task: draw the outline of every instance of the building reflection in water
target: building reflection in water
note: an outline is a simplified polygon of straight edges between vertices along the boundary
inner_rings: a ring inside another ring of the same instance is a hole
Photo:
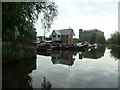
[[[33,72],[31,71],[36,69],[36,57],[34,57],[34,58],[22,60],[20,62],[12,64],[4,64],[3,62],[2,69],[2,87],[3,89],[8,88],[27,88],[32,89],[32,78],[29,74]]]
[[[71,51],[55,51],[51,53],[47,52],[49,53],[43,52],[38,52],[39,55],[50,56],[51,56],[51,60],[54,65],[57,64],[61,64],[71,66],[74,64],[75,58],[72,57],[74,56],[78,53],[79,53],[79,59],[87,58],[94,59],[98,59],[104,56],[105,51],[106,47],[104,46],[100,46],[100,47],[93,49],[90,50],[85,52],[76,52],[74,51],[75,52]]]
[[[74,62],[75,58],[73,58],[73,52],[71,51],[64,52],[60,51],[61,52],[55,52],[51,53],[51,57],[53,57],[51,59],[53,64],[62,64],[70,66],[72,66]]]
[[[94,59],[98,59],[104,56],[105,50],[106,47],[104,46],[100,46],[100,47],[93,49],[90,50],[86,52],[84,52],[80,54],[79,55],[79,59],[87,58]]]

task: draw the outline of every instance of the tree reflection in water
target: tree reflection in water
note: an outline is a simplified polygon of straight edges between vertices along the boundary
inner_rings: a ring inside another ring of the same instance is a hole
[[[34,71],[36,68],[36,58],[32,58],[34,59],[21,60],[21,62],[19,63],[15,63],[10,65],[9,63],[8,65],[4,64],[2,66],[2,85],[3,89],[10,88],[23,88],[30,89],[32,90],[34,85],[34,83],[32,87],[32,76],[30,76],[30,72],[31,74],[33,69]],[[89,51],[85,52],[75,52],[70,51],[64,52],[60,51],[62,52],[56,52],[50,53],[46,56],[51,56],[51,60],[54,65],[57,64],[68,65],[72,66],[74,63],[76,56],[79,53],[79,59],[88,58],[97,59],[95,58],[100,58],[104,56],[105,48],[106,47],[98,47],[97,49],[93,49]],[[47,80],[46,77],[43,77],[43,79],[42,84],[40,80],[40,84],[38,81],[38,85],[42,87],[40,88],[43,90],[50,90],[54,84]],[[112,56],[115,58],[120,59],[120,48],[114,47],[109,47],[111,55]],[[38,68],[38,72],[42,73],[39,70]],[[44,55],[44,53],[41,54]],[[75,54],[75,58],[74,56]],[[38,76],[37,78],[39,78]]]
[[[115,60],[120,60],[120,47],[117,47],[115,46],[110,45],[106,47],[111,50],[110,51],[111,56],[115,58]]]
[[[43,79],[43,83],[41,83],[42,88],[40,89],[45,90],[51,90],[51,85],[53,85],[49,82],[51,81],[48,81],[44,76]]]
[[[2,68],[2,87],[3,89],[10,88],[17,88],[15,89],[20,88],[27,88],[31,90],[32,90],[32,78],[29,74],[33,71],[31,70],[35,70],[36,68],[36,57],[34,58],[21,60],[19,63],[10,63],[12,64],[8,63],[10,64],[3,63]]]
[[[89,50],[91,51],[84,52],[81,54],[79,54],[79,59],[87,58],[94,59],[98,59],[104,56],[105,50],[106,47],[104,46],[100,46],[97,48]]]

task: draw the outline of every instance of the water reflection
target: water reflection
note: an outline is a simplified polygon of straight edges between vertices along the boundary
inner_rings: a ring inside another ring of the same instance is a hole
[[[64,52],[60,51],[61,52],[53,52],[51,55],[52,58],[51,59],[52,63],[55,64],[62,64],[72,66],[74,62],[75,58],[73,58],[73,52],[71,51]]]
[[[47,77],[43,77],[43,82],[41,84],[42,88],[41,86],[41,90],[51,90],[52,83],[45,78]]]
[[[65,52],[61,51],[57,52],[53,52],[46,57],[46,55],[42,54],[43,55],[38,55],[38,70],[35,70],[32,75],[33,77],[33,86],[38,88],[40,87],[38,83],[42,83],[43,77],[45,76],[52,84],[52,88],[117,88],[118,86],[118,76],[117,71],[118,73],[117,63],[113,57],[110,57],[110,50],[106,49],[106,48],[104,45],[103,47],[99,47],[85,52],[77,52],[67,51]],[[69,68],[67,67],[68,65],[73,67]],[[40,79],[36,78],[40,76]],[[97,61],[94,61],[95,60]]]
[[[36,54],[46,56],[51,56],[51,60],[53,64],[60,64],[72,66],[74,64],[75,58],[72,57],[75,56],[78,52],[79,54],[79,59],[87,58],[96,59],[100,58],[104,56],[105,50],[106,47],[104,46],[100,46],[102,47],[95,48],[85,52],[79,52],[75,51],[77,52],[73,51],[75,52],[71,51],[57,51],[50,53],[52,52],[39,52]]]
[[[3,89],[8,88],[27,88],[32,89],[32,78],[29,74],[33,72],[31,71],[36,69],[36,57],[34,57],[34,58],[22,60],[20,62],[12,64],[8,63],[10,64],[4,64],[3,62],[2,69],[2,87]]]
[[[104,56],[105,50],[106,47],[104,46],[100,46],[100,47],[92,49],[86,52],[84,52],[81,54],[79,54],[79,59],[85,58],[98,59]]]
[[[113,45],[108,45],[107,48],[110,49],[110,53],[112,57],[113,57],[117,60],[118,59],[120,59],[120,47],[112,46]]]
[[[21,60],[21,62],[17,64],[17,63],[13,65],[7,64],[9,65],[3,64],[3,77],[2,84],[3,89],[6,88],[27,88],[31,89],[36,88],[48,88],[46,87],[53,88],[76,88],[74,87],[83,88],[101,88],[99,87],[108,88],[116,88],[117,86],[117,82],[118,76],[117,72],[118,70],[116,66],[117,66],[117,63],[114,58],[109,57],[110,54],[114,56],[115,57],[119,58],[119,54],[115,52],[117,48],[111,49],[110,53],[107,51],[109,51],[107,48],[105,52],[105,47],[99,47],[95,49],[94,49],[84,52],[74,52],[70,51],[62,52],[64,51],[55,52],[49,53],[51,52],[38,52],[37,59],[36,61],[36,58],[33,58],[25,60]],[[89,59],[98,59],[97,61],[93,62],[92,60],[90,61]],[[72,66],[72,68],[65,67],[68,66]],[[66,66],[62,66],[65,65],[67,65]],[[37,67],[36,65],[37,62]]]
[[[52,63],[55,64],[62,64],[72,66],[74,64],[75,58],[72,57],[74,56],[78,53],[79,53],[79,59],[87,58],[94,59],[98,59],[104,56],[106,46],[105,48],[105,46],[101,46],[97,48],[95,48],[85,52],[75,52],[69,51],[65,52],[61,51],[57,52],[54,52],[50,54],[52,58],[51,59]]]

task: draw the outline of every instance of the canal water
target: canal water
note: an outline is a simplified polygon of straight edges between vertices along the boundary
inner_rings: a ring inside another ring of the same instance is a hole
[[[39,52],[36,56],[36,58],[27,60],[21,60],[21,62],[14,65],[9,65],[3,64],[3,77],[2,84],[3,88],[42,88],[43,83],[46,84],[50,83],[51,88],[118,88],[118,62],[120,58],[120,48],[103,47],[99,47],[88,51],[83,52],[61,51],[57,51],[50,54],[50,53]]]

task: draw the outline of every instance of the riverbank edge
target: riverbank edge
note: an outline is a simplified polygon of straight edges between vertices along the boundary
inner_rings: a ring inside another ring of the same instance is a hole
[[[29,59],[30,59],[36,56],[36,46],[34,45],[16,45],[9,43],[11,44],[6,43],[8,44],[2,43],[2,63],[10,63],[19,62],[20,60]]]

